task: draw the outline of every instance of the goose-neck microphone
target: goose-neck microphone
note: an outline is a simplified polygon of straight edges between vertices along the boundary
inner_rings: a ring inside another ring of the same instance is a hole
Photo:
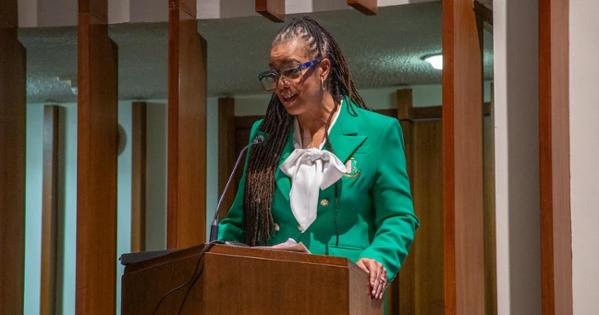
[[[224,198],[227,192],[238,167],[242,158],[247,150],[252,146],[258,144],[263,143],[265,140],[264,136],[259,135],[254,138],[254,140],[243,148],[238,156],[231,173],[229,176],[225,186],[219,198],[213,220],[211,225],[210,232],[210,242],[214,241],[218,238],[219,224],[219,214],[221,209],[221,205]]]

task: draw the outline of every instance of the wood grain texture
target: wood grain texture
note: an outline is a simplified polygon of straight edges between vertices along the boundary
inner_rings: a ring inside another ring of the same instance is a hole
[[[393,284],[389,293],[391,301],[391,305],[390,314],[398,314],[407,315],[416,314],[416,271],[417,273],[415,262],[419,247],[423,245],[420,241],[420,237],[421,231],[418,231],[418,236],[413,243],[409,254],[400,270],[397,281]],[[414,164],[415,160],[414,149],[415,140],[414,135],[414,122],[412,118],[414,111],[412,89],[403,89],[396,92],[396,116],[400,123],[403,131],[405,144],[405,152],[408,174],[410,181],[413,198],[415,197],[414,187],[416,176],[414,169]],[[414,203],[416,212],[418,208]]]
[[[216,246],[205,255],[200,267],[203,271],[202,276],[194,285],[182,310],[182,314],[354,314],[383,314],[382,302],[371,300],[368,293],[367,275],[344,258],[248,248],[233,248],[225,246]],[[123,315],[134,314],[149,314],[154,309],[159,298],[171,288],[184,281],[193,273],[201,246],[176,252],[150,261],[127,266],[123,280]],[[184,289],[165,299],[157,314],[174,314],[181,304]]]
[[[231,173],[237,157],[235,153],[235,102],[234,98],[218,98],[218,127],[219,159],[218,191],[219,197],[222,194],[227,181]],[[232,183],[229,188],[229,192],[224,196],[220,211],[222,217],[226,214],[232,203],[235,195],[236,186]],[[242,164],[238,170],[241,174],[243,165]]]
[[[443,290],[443,245],[442,176],[442,125],[440,120],[414,121],[413,136],[413,187],[414,203],[416,214],[423,223],[418,232],[415,243],[415,250],[410,253],[414,258],[415,271],[414,278],[414,294],[415,314],[443,314],[444,297]]]
[[[570,190],[569,98],[569,0],[540,0],[539,6],[539,148],[541,227],[541,305],[543,314],[560,314],[568,315],[573,313],[572,278],[572,264]]]
[[[285,21],[285,0],[255,0],[255,11],[260,14],[272,21],[279,23]]]
[[[179,8],[188,16],[193,17],[197,16],[197,4],[196,0],[169,0],[169,8]]]
[[[362,13],[366,15],[376,15],[378,11],[378,1],[376,0],[347,0],[347,5],[351,6]]]
[[[78,10],[80,14],[87,14],[95,18],[100,21],[107,22],[108,20],[108,9],[107,0],[78,0]]]
[[[61,264],[62,244],[63,240],[60,232],[63,228],[63,191],[61,187],[63,183],[63,156],[60,151],[64,148],[64,109],[57,105],[44,106],[43,165],[42,204],[42,240],[40,302],[40,314],[60,314],[58,301],[60,288]]]
[[[443,314],[443,264],[442,205],[441,198],[442,194],[441,149],[442,130],[440,116],[440,106],[426,108],[413,108],[412,103],[412,94],[410,89],[397,91],[397,111],[404,133],[408,171],[410,178],[415,210],[416,214],[423,223],[418,232],[407,259],[400,272],[399,291],[399,310],[393,314]]]
[[[132,105],[132,169],[132,188],[131,229],[131,251],[136,252],[145,250],[146,220],[146,140],[147,136],[146,132],[147,118],[146,109],[148,105],[144,102],[133,102]]]
[[[18,0],[4,0],[0,2],[0,28],[7,28],[18,27]]]
[[[206,172],[206,80],[206,41],[198,34],[196,18],[181,8],[181,1],[173,1],[173,5],[169,6],[169,51],[168,80],[169,84],[168,99],[168,148],[167,227],[167,248],[183,248],[203,243],[205,239]]]
[[[496,246],[496,222],[495,199],[495,166],[494,157],[495,152],[494,129],[494,115],[492,114],[483,118],[484,135],[483,140],[484,159],[483,163],[484,167],[483,173],[484,193],[484,244],[485,266],[485,315],[493,315],[497,314],[497,297]]]
[[[77,245],[76,272],[76,314],[113,314],[115,309],[116,247],[116,186],[117,164],[117,47],[108,36],[106,18],[92,15],[86,12],[81,4],[85,2],[88,7],[107,6],[106,0],[80,1],[78,33],[78,87],[77,164]]]
[[[483,215],[482,114],[482,63],[478,38],[477,23],[471,0],[448,0],[442,2],[443,20],[443,48],[444,60],[443,83],[443,178],[444,256],[444,313],[448,315],[459,314],[483,314],[485,309],[485,296]]]
[[[0,23],[0,175],[0,240],[0,247],[3,251],[0,263],[0,314],[19,314],[23,313],[24,245],[25,215],[25,176],[26,90],[25,86],[26,78],[26,61],[25,50],[18,40],[16,24],[16,0],[3,0],[0,9],[0,16],[8,18]]]

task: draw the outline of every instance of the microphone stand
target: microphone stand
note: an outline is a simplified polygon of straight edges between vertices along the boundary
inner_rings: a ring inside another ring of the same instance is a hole
[[[221,207],[222,202],[228,190],[234,175],[240,163],[241,159],[246,151],[253,145],[262,143],[266,140],[261,134],[254,139],[254,141],[245,146],[241,151],[234,165],[233,169],[219,198],[216,209],[214,217],[211,225],[210,232],[210,236],[209,241],[211,242],[215,241],[218,237],[219,225],[219,214]]]

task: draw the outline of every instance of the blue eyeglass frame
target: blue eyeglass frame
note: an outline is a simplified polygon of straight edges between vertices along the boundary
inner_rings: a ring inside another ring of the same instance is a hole
[[[309,61],[308,61],[299,65],[295,68],[290,68],[285,70],[294,70],[301,71],[312,67],[319,64],[321,61],[321,59],[314,59]],[[282,74],[275,70],[271,70],[260,73],[258,76],[258,80],[261,82],[264,78],[271,76],[273,76],[275,80],[275,82],[279,82],[278,81]]]

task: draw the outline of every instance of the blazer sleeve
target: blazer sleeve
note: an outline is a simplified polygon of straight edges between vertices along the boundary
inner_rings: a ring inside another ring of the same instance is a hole
[[[410,189],[410,183],[406,168],[406,160],[404,152],[404,142],[400,125],[398,121],[394,119],[384,129],[380,145],[381,151],[379,163],[375,175],[374,185],[372,191],[375,214],[375,233],[371,245],[361,252],[359,258],[369,258],[380,262],[386,269],[389,283],[394,279],[408,253],[409,248],[414,238],[415,232],[419,225],[419,221],[414,213],[413,204]]]
[[[243,208],[244,202],[244,195],[246,179],[246,175],[251,147],[247,150],[244,164],[243,171],[234,200],[230,208],[229,208],[227,216],[220,222],[219,227],[218,239],[225,241],[245,242],[245,236],[243,216],[244,212]],[[252,142],[257,133],[258,128],[262,121],[261,119],[253,124],[250,133],[250,140]]]

